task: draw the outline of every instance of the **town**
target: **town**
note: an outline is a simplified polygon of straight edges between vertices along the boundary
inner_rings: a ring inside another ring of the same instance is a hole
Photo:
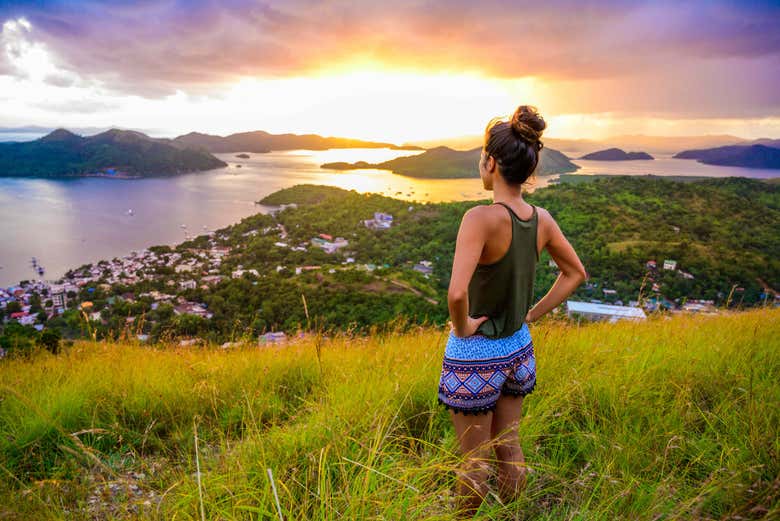
[[[435,309],[438,317],[446,318],[446,280],[451,259],[399,256],[400,261],[380,262],[362,252],[370,238],[382,253],[382,236],[416,224],[418,209],[397,201],[394,214],[385,209],[360,216],[351,227],[340,225],[341,236],[332,232],[327,225],[313,225],[305,216],[305,208],[293,203],[278,204],[252,221],[204,234],[174,247],[153,246],[124,256],[74,268],[56,281],[43,280],[42,269],[34,273],[38,276],[0,290],[0,309],[4,324],[15,323],[41,332],[69,312],[85,324],[87,334],[100,326],[145,342],[161,338],[155,322],[179,317],[182,324],[175,339],[183,346],[198,342],[196,327],[191,325],[191,320],[210,322],[216,313],[207,301],[233,281],[248,281],[253,286],[268,279],[270,289],[300,278],[300,287],[333,285],[369,294],[405,295]],[[745,288],[735,283],[727,294],[718,293],[719,304],[713,299],[691,298],[685,295],[665,296],[663,277],[673,276],[681,280],[695,280],[695,274],[681,268],[675,259],[646,260],[639,291],[618,289],[593,276],[562,308],[563,314],[575,320],[641,320],[653,312],[715,314],[721,309],[741,306]],[[280,342],[302,328],[267,318],[255,323],[254,339],[257,343]],[[779,296],[768,287],[762,295],[764,305],[780,305]],[[551,281],[558,271],[554,261],[550,258],[540,269]],[[410,251],[429,251],[425,243]],[[78,329],[71,320],[69,337]],[[307,238],[305,229],[312,229]]]

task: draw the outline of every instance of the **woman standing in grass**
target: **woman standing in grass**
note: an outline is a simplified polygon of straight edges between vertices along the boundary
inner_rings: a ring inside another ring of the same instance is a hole
[[[458,494],[469,512],[475,512],[486,495],[490,456],[494,449],[497,459],[499,493],[505,501],[512,501],[525,486],[525,465],[518,434],[523,397],[533,390],[536,382],[534,352],[528,325],[561,304],[588,276],[576,253],[549,212],[523,201],[521,189],[536,169],[543,145],[539,138],[547,124],[532,106],[520,106],[508,122],[495,118],[487,125],[479,169],[484,189],[494,191],[494,204],[473,207],[465,213],[458,233],[448,294],[448,302],[452,326],[445,350],[438,394],[439,401],[448,407],[465,460],[458,479]],[[559,268],[560,274],[548,293],[532,307],[535,269],[541,250],[546,248]]]

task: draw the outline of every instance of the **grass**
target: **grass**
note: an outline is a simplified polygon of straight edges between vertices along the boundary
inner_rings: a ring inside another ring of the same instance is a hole
[[[310,338],[285,347],[155,349],[130,344],[78,343],[58,357],[44,353],[0,364],[0,519],[334,519],[457,519],[450,502],[458,452],[447,412],[435,402],[445,330],[424,328],[410,333],[324,339]],[[780,310],[763,310],[716,316],[658,318],[639,323],[577,325],[552,321],[532,326],[538,365],[538,389],[526,399],[521,438],[532,473],[524,496],[505,506],[492,496],[479,511],[479,519],[743,519],[780,518]]]

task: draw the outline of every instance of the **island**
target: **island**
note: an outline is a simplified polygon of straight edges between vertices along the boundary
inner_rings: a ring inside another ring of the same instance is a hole
[[[226,153],[239,152],[266,153],[272,151],[279,151],[303,149],[308,150],[321,150],[345,148],[386,148],[398,150],[423,150],[419,147],[408,145],[401,146],[390,143],[366,141],[356,139],[336,137],[325,137],[314,134],[273,134],[259,130],[250,132],[236,133],[224,137],[220,136],[194,132],[174,138],[171,142],[178,146],[200,147],[212,153]]]
[[[155,139],[139,132],[114,129],[92,136],[83,137],[61,128],[35,141],[0,143],[0,177],[102,177],[123,179],[156,176],[164,176],[208,170],[227,166],[227,164],[203,149],[175,146],[166,139]]]
[[[482,147],[464,151],[455,150],[444,146],[439,146],[428,150],[419,155],[404,156],[380,163],[370,163],[363,161],[352,163],[339,162],[322,164],[320,168],[336,170],[373,169],[389,170],[397,174],[417,178],[479,178],[478,167]],[[580,167],[573,163],[561,152],[547,148],[543,148],[541,154],[540,161],[535,174],[542,176],[576,171]]]
[[[682,151],[672,157],[682,159],[694,159],[701,163],[719,166],[731,166],[762,169],[780,169],[780,148],[761,144],[753,144],[751,145],[744,145],[726,146],[706,149]]]
[[[247,159],[251,157],[250,155],[245,153],[240,153],[242,154],[237,154],[235,157],[243,159]]]
[[[584,155],[579,159],[586,160],[617,161],[634,160],[653,160],[654,158],[649,154],[645,152],[626,152],[619,148],[609,148]]]

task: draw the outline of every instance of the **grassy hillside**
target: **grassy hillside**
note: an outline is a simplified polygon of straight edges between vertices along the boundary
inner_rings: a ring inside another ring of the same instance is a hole
[[[454,482],[455,441],[446,411],[435,402],[445,330],[423,329],[405,334],[303,341],[287,347],[221,349],[153,349],[130,345],[77,343],[62,355],[0,361],[0,519],[108,518],[201,519],[200,504],[207,519],[277,519],[272,484],[286,519],[454,519],[449,491]],[[492,498],[482,508],[481,519],[739,519],[780,516],[779,490],[780,388],[780,311],[767,309],[715,317],[680,317],[643,322],[579,326],[550,322],[532,325],[538,363],[538,388],[526,399],[521,441],[533,471],[525,496],[505,507]],[[196,469],[202,472],[200,494]]]

